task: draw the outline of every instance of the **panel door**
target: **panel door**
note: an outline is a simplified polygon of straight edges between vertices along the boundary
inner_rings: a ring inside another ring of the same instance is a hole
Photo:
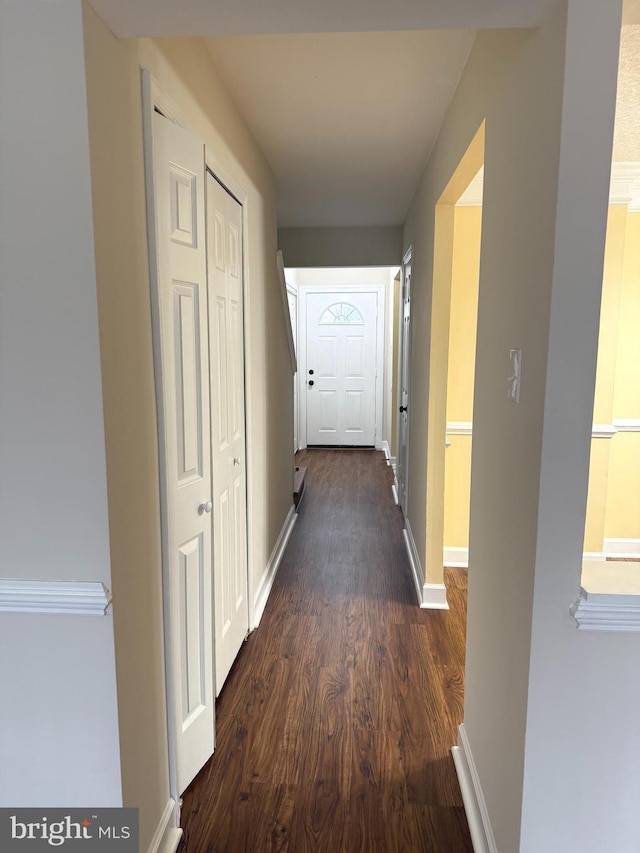
[[[306,392],[307,414],[307,444],[337,446],[375,446],[376,431],[377,292],[327,292],[310,292],[306,294],[307,338],[307,361]]]
[[[209,390],[205,229],[204,145],[195,136],[155,113],[153,129],[153,159],[157,270],[155,345],[160,360],[161,436],[165,485],[164,540],[165,583],[168,587],[168,660],[173,701],[173,725],[177,756],[177,774],[180,793],[186,788],[214,750],[214,704],[212,634],[212,590],[211,557],[212,546]]]
[[[399,397],[398,426],[397,433],[398,439],[396,477],[398,488],[398,502],[406,517],[407,511],[408,481],[409,413],[410,348],[411,286],[411,253],[405,256],[402,267],[402,283],[400,320],[401,324],[400,333],[399,382],[398,380]]]
[[[209,173],[207,180],[207,222],[212,436],[212,465],[214,513],[214,574],[216,695],[220,691],[249,629],[247,558],[247,523],[243,306],[242,207]]]

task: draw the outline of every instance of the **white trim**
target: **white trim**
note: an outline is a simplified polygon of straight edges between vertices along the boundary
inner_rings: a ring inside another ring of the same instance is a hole
[[[446,588],[444,584],[431,584],[423,581],[424,573],[411,528],[409,520],[405,518],[405,526],[403,530],[403,535],[414,582],[419,606],[424,609],[433,609],[448,610],[449,608],[446,596]]]
[[[576,620],[579,629],[590,631],[621,632],[640,632],[640,595],[627,595],[589,592],[581,586],[579,597],[571,607],[570,612]]]
[[[394,501],[395,505],[397,506],[399,502],[398,497],[398,491],[395,482],[392,485],[392,494]]]
[[[143,135],[150,297],[151,316],[154,333],[152,337],[158,447],[160,514],[163,632],[164,638],[163,652],[165,676],[165,694],[166,698],[169,792],[174,801],[178,801],[180,795],[177,768],[176,715],[174,705],[174,680],[170,633],[170,608],[169,539],[168,506],[164,419],[164,390],[162,384],[162,354],[159,340],[160,316],[158,293],[155,193],[153,162],[153,126],[155,107],[159,108],[165,116],[187,130],[186,120],[175,104],[159,87],[149,70],[142,68],[141,73],[143,120]]]
[[[615,419],[612,424],[593,424],[592,429],[592,437],[597,438],[605,438],[610,439],[618,432],[624,431],[629,432],[640,432],[640,419]],[[473,425],[471,421],[447,421],[446,430],[446,435],[472,435],[473,429]]]
[[[606,560],[606,556],[604,552],[583,552],[583,561],[602,561]]]
[[[148,849],[147,853],[175,853],[183,834],[183,830],[178,826],[178,808],[175,800],[171,797],[166,805]]]
[[[418,602],[422,607],[422,589],[424,573],[411,530],[409,520],[405,518],[405,526],[403,529],[403,534],[417,595]]]
[[[297,517],[294,506],[292,505],[285,520],[254,598],[254,610],[251,630],[255,630],[259,625],[281,561]]]
[[[466,815],[469,826],[473,847],[475,853],[497,853],[497,847],[491,825],[488,811],[482,790],[479,777],[464,724],[458,726],[458,745],[451,750],[461,790]]]
[[[408,515],[408,492],[410,461],[410,421],[411,409],[406,420],[406,428],[400,411],[401,405],[409,407],[411,400],[411,368],[410,364],[411,346],[411,288],[413,244],[411,244],[404,254],[400,270],[401,274],[398,311],[398,355],[396,393],[396,456],[397,460],[395,473],[399,504],[405,517]],[[409,307],[407,325],[405,330],[405,300]],[[403,396],[403,388],[406,392],[406,401]]]
[[[449,607],[446,595],[446,587],[444,583],[438,584],[434,584],[424,583],[422,593],[422,599],[421,608],[428,609],[449,610]]]
[[[14,579],[0,578],[0,612],[19,612],[82,615],[106,615],[112,601],[112,594],[101,581],[63,581],[28,579]]]
[[[469,562],[469,551],[468,547],[449,547],[445,546],[443,550],[443,562],[445,566],[455,568],[468,568]]]
[[[592,424],[592,438],[602,438],[611,439],[618,431],[614,424]]]
[[[640,209],[640,162],[613,162],[611,172],[609,204],[619,204],[628,205],[629,211],[634,212]]]
[[[614,557],[630,559],[640,559],[640,539],[632,538],[604,538],[603,548],[605,557]]]
[[[640,418],[614,418],[613,425],[617,432],[640,432]]]
[[[381,448],[384,453],[387,464],[391,467],[395,475],[396,465],[396,457],[390,455],[390,448],[387,440],[382,441],[382,448]]]
[[[446,425],[446,433],[449,435],[472,435],[472,422],[468,421],[448,421]]]
[[[285,333],[289,351],[292,371],[295,376],[297,368],[296,352],[287,293],[287,285],[285,277],[283,255],[281,249],[276,252],[276,264],[280,286],[280,290],[283,303],[283,308],[285,316]]]

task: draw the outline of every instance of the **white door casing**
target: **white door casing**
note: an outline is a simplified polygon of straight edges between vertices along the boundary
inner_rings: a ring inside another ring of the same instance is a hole
[[[295,351],[298,352],[298,293],[297,288],[287,282],[287,296]],[[298,377],[294,373],[293,382],[293,387],[294,397],[293,401],[294,417],[294,454],[299,449],[298,396]]]
[[[211,481],[205,220],[204,143],[185,130],[157,113],[153,117],[153,200],[156,257],[152,267],[154,315],[154,343],[159,414],[160,454],[163,501],[163,556],[168,646],[166,650],[171,702],[170,725],[172,729],[178,789],[182,793],[213,752],[214,744]]]
[[[215,652],[216,696],[219,693],[249,629],[247,558],[247,532],[244,353],[242,207],[211,174],[207,174],[207,225],[212,441],[213,545],[215,620]]]
[[[299,307],[302,314],[299,325],[301,362],[300,389],[300,432],[307,445],[352,446],[381,446],[384,339],[384,287],[344,286],[340,288],[302,287]]]
[[[406,518],[408,510],[409,436],[409,398],[411,339],[410,315],[411,311],[411,265],[412,247],[410,247],[404,256],[401,271],[401,302],[399,316],[400,327],[399,331],[398,388],[398,410],[396,477],[398,490],[398,502]]]

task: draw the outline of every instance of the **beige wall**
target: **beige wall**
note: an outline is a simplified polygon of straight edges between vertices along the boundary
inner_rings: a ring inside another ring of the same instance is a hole
[[[401,262],[402,226],[389,226],[387,227],[325,227],[303,228],[281,228],[278,232],[278,247],[282,250],[286,267],[335,267],[398,266]]]
[[[248,232],[245,245],[249,254],[248,337],[248,425],[250,517],[249,545],[251,594],[257,589],[292,501],[292,384],[282,305],[275,265],[276,241],[275,189],[273,176],[238,112],[221,85],[202,42],[194,39],[119,41],[112,36],[88,5],[84,10],[97,278],[104,398],[123,788],[125,804],[141,808],[141,850],[146,850],[169,796],[165,714],[157,437],[147,252],[140,68],[148,68],[164,92],[177,104],[192,131],[202,138],[224,168],[248,191]]]

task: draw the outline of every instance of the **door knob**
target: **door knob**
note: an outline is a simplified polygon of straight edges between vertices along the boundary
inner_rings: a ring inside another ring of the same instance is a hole
[[[201,515],[205,513],[210,513],[212,509],[212,501],[209,500],[200,504],[198,508],[198,513]]]
[[[308,383],[309,386],[313,386],[314,385],[314,381],[312,380],[311,379]]]
[[[402,404],[399,408],[400,413],[403,413],[408,411],[408,406],[402,406]]]
[[[312,369],[309,370],[309,375],[313,375],[314,374],[314,370]]]

